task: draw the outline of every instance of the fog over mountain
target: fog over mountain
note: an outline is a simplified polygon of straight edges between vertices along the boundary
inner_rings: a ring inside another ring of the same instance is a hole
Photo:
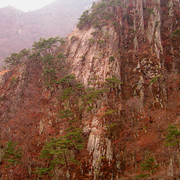
[[[46,6],[41,9],[34,11],[26,13],[14,8],[10,6],[0,9],[0,25],[1,29],[0,34],[0,67],[3,63],[4,58],[10,55],[11,53],[16,52],[24,48],[30,48],[33,42],[38,40],[41,37],[47,38],[57,36],[65,36],[69,33],[74,29],[79,17],[82,13],[84,11],[91,6],[93,0],[57,0],[51,4]]]

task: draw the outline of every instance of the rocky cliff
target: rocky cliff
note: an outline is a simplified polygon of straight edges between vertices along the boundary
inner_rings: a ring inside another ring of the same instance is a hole
[[[91,10],[84,12],[77,27],[69,38],[52,41],[49,40],[35,43],[33,50],[30,54],[24,54],[21,60],[11,63],[15,59],[10,59],[11,64],[15,64],[5,71],[0,73],[0,132],[1,148],[0,152],[1,168],[1,179],[32,179],[36,178],[49,179],[137,179],[141,178],[150,179],[178,179],[180,164],[179,148],[180,108],[180,83],[179,79],[180,67],[179,49],[180,45],[179,8],[180,4],[178,0],[140,0],[136,1],[126,0],[104,0],[93,5]],[[51,46],[45,46],[51,41]]]

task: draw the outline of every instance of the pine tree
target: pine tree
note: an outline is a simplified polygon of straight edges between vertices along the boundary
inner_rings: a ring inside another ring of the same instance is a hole
[[[180,133],[180,132],[177,127],[172,125],[173,124],[170,124],[167,130],[168,133],[166,137],[167,144],[165,145],[170,146],[178,146],[178,149],[180,149],[179,141]]]

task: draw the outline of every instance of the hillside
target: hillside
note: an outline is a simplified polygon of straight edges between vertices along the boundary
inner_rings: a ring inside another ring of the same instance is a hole
[[[58,0],[53,3],[39,10],[33,11],[28,13],[22,12],[12,7],[0,8],[0,25],[1,29],[0,36],[0,66],[4,58],[8,56],[12,53],[17,52],[24,48],[30,48],[35,40],[36,41],[41,37],[45,38],[59,36],[65,36],[73,30],[76,24],[78,19],[83,11],[91,6],[92,0],[67,0],[69,1],[62,0]]]
[[[179,11],[180,3],[176,0],[141,0],[137,1],[125,0],[104,0],[92,5],[91,11],[85,11],[82,15],[76,29],[66,38],[55,38],[43,39],[34,43],[32,52],[22,50],[19,54],[15,54],[8,59],[9,69],[0,73],[0,153],[1,179],[60,179],[87,180],[152,179],[179,179],[180,159],[180,65],[179,42],[180,32]]]

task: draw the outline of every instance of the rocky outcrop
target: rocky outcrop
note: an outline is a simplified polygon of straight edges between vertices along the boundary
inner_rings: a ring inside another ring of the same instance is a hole
[[[80,120],[74,124],[82,129],[85,143],[84,150],[74,154],[72,148],[67,157],[68,161],[71,157],[76,157],[80,163],[75,166],[65,163],[67,167],[59,165],[53,173],[55,178],[80,179],[135,179],[139,177],[146,177],[158,179],[178,178],[179,158],[178,154],[179,148],[177,143],[173,146],[167,147],[166,144],[169,124],[179,128],[179,110],[180,105],[179,86],[179,33],[179,1],[173,0],[161,0],[155,1],[145,0],[133,1],[126,0],[122,1],[102,1],[90,11],[88,22],[82,27],[75,29],[63,46],[58,47],[52,62],[48,63],[38,59],[30,60],[19,65],[2,76],[0,93],[4,95],[0,102],[1,134],[2,144],[11,139],[19,143],[26,155],[23,160],[24,172],[17,172],[17,168],[13,169],[13,177],[19,173],[18,177],[31,178],[38,177],[26,169],[33,169],[40,164],[49,167],[47,161],[42,163],[38,160],[37,155],[43,147],[44,141],[53,137],[64,136],[68,123],[72,116],[69,112],[75,113],[72,118]],[[45,87],[43,75],[44,71],[48,71],[49,66],[55,68],[57,81],[50,87]],[[77,83],[81,83],[85,86],[79,91],[75,90]],[[77,80],[63,84],[68,78],[72,79],[74,74]],[[65,113],[65,118],[59,118],[58,112]],[[8,170],[3,167],[3,177],[8,174]],[[149,163],[149,169],[143,169],[143,164]],[[97,9],[99,13],[93,16]],[[67,96],[71,97],[65,101]]]

